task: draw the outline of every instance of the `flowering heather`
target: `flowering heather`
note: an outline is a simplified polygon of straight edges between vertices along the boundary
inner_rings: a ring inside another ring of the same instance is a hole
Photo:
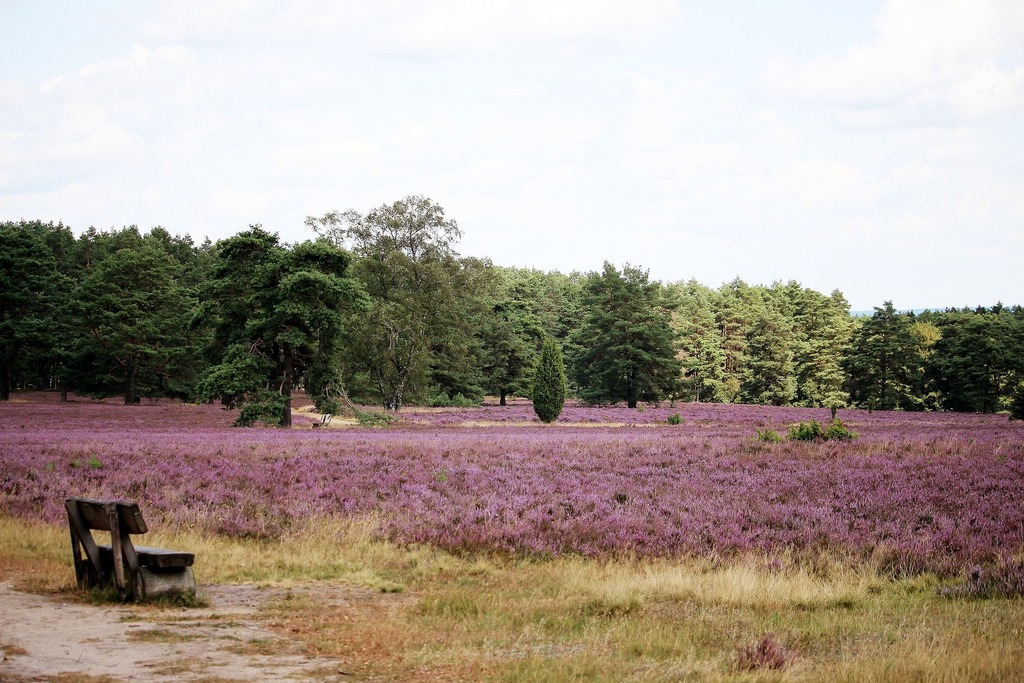
[[[760,641],[741,649],[738,653],[738,668],[742,671],[754,671],[760,669],[783,669],[795,659],[794,654],[781,644],[772,633],[767,633]]]
[[[136,499],[154,525],[186,525],[226,535],[274,537],[319,517],[374,515],[385,535],[399,542],[423,542],[458,551],[479,549],[514,553],[660,556],[833,551],[879,560],[898,572],[934,571],[947,574],[1024,551],[1024,425],[999,416],[841,411],[840,418],[861,436],[856,442],[759,443],[756,431],[830,417],[827,410],[688,404],[636,410],[567,406],[558,424],[543,426],[528,405],[405,412],[391,429],[236,429],[227,427],[235,416],[216,407],[166,404],[132,407],[84,401],[67,404],[34,400],[0,405],[0,513],[60,522],[66,495]],[[668,425],[667,417],[679,412],[683,424]]]

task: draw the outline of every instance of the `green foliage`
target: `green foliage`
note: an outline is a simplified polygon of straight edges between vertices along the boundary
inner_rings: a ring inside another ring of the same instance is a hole
[[[195,303],[194,293],[184,282],[185,269],[165,249],[160,236],[141,235],[135,227],[112,233],[93,233],[82,238],[97,241],[97,260],[84,270],[67,311],[78,324],[73,356],[70,361],[69,378],[78,391],[96,396],[123,395],[125,404],[137,403],[142,396],[183,396],[195,363],[196,349],[187,323],[193,314]]]
[[[760,299],[757,289],[749,286],[741,278],[737,278],[721,286],[718,291],[718,304],[716,308],[716,323],[721,331],[722,357],[722,379],[719,392],[722,400],[729,402],[741,400],[740,393],[747,359],[748,343],[748,333]]]
[[[1008,312],[953,311],[937,316],[932,327],[935,331],[926,361],[927,376],[932,386],[941,397],[941,407],[948,410],[968,412],[996,412],[1005,407],[1004,398],[1012,395],[1021,355],[1024,351],[1024,339],[1019,322],[1014,320]]]
[[[858,435],[847,428],[840,419],[834,418],[824,432],[824,440],[846,441],[856,439]]]
[[[680,425],[683,421],[679,413],[671,414],[667,419],[667,423],[670,425]]]
[[[77,239],[66,226],[32,221],[0,223],[0,401],[19,388],[58,388],[96,396],[122,395],[129,404],[146,397],[204,397],[237,407],[289,395],[293,386],[302,386],[321,412],[343,412],[350,396],[396,409],[408,401],[450,406],[475,404],[486,394],[528,396],[534,371],[545,336],[560,341],[577,395],[591,403],[660,401],[665,398],[839,408],[851,405],[882,409],[1002,412],[1024,419],[1024,309],[1001,306],[904,315],[887,302],[869,318],[852,318],[842,293],[821,294],[792,281],[764,287],[737,279],[713,289],[692,281],[670,285],[648,282],[647,273],[629,266],[586,275],[496,267],[486,259],[462,258],[453,249],[461,233],[435,202],[413,195],[361,215],[350,212],[308,221],[326,238],[288,246],[256,226],[218,244],[198,244],[160,228],[101,231],[89,228]],[[280,423],[290,420],[286,401]]]
[[[86,467],[89,469],[96,470],[102,469],[104,465],[97,455],[91,453],[86,461],[78,460],[71,461],[70,466],[76,469]]]
[[[767,427],[763,429],[757,429],[758,441],[766,443],[779,443],[783,441],[783,437],[773,430]]]
[[[742,374],[740,396],[747,402],[778,406],[790,404],[796,393],[796,379],[791,342],[793,335],[791,327],[783,315],[765,303],[755,314],[746,335],[746,361]]]
[[[392,414],[370,410],[360,410],[356,409],[355,414],[356,418],[361,426],[368,427],[386,427],[391,425],[395,420],[395,416]]]
[[[802,422],[796,425],[791,426],[787,435],[787,440],[809,441],[824,440],[824,431],[821,425],[816,421],[812,420],[808,422]]]
[[[464,397],[461,393],[457,393],[454,397],[449,397],[443,394],[431,396],[429,403],[430,407],[452,407],[465,408],[476,407],[480,405],[480,401],[476,399]]]
[[[474,304],[462,295],[472,290],[470,269],[460,262],[453,248],[462,235],[455,221],[446,217],[442,206],[425,197],[417,195],[379,206],[363,216],[354,210],[307,218],[307,225],[339,246],[350,247],[357,257],[352,271],[371,298],[368,307],[355,315],[345,332],[344,353],[350,372],[366,372],[383,406],[397,412],[410,397],[425,399],[430,382],[449,396],[482,394],[475,359],[477,349],[473,332],[469,325]]]
[[[534,311],[539,293],[532,289],[528,294],[522,290],[528,284],[537,284],[514,269],[494,268],[496,277],[489,281],[484,293],[486,308],[479,317],[476,334],[480,340],[483,357],[482,370],[485,384],[491,392],[498,395],[501,405],[506,405],[507,395],[529,393],[529,376],[538,354],[537,344],[543,339],[544,331]]]
[[[247,401],[233,424],[238,427],[250,427],[260,423],[270,426],[283,426],[285,412],[288,407],[288,398],[279,394],[267,391],[250,395]]]
[[[671,304],[660,283],[650,282],[646,271],[626,264],[621,273],[611,264],[606,262],[602,273],[592,273],[586,280],[585,291],[586,314],[583,323],[572,339],[572,364],[580,398],[590,403],[616,403],[624,400],[630,408],[636,408],[639,401],[655,402],[674,394],[678,387],[682,365],[676,357],[675,336],[671,326]]]
[[[841,365],[844,349],[848,345],[853,324],[845,297],[837,290],[827,295],[802,287],[793,280],[783,286],[777,285],[770,290],[792,325],[791,347],[793,352],[795,391],[792,404],[813,407],[846,407],[849,397],[843,387],[845,376]]]
[[[221,363],[211,368],[198,382],[195,390],[198,398],[209,400],[219,399],[226,409],[237,407],[246,402],[253,399],[254,395],[264,389],[266,378],[272,374],[273,369],[269,360],[261,356],[250,354],[245,344],[233,344],[225,351]]]
[[[214,349],[220,358],[199,384],[197,394],[204,399],[220,398],[227,406],[243,405],[237,425],[260,423],[291,426],[291,396],[293,387],[304,378],[319,409],[326,411],[335,406],[340,382],[336,369],[339,341],[347,312],[366,306],[366,297],[357,283],[346,276],[350,255],[323,240],[289,246],[281,245],[278,237],[257,226],[219,243],[211,273],[203,289],[204,307],[201,318],[215,330]]]
[[[823,428],[820,423],[814,420],[791,426],[787,435],[787,440],[808,441],[826,441],[830,440],[845,441],[857,438],[857,434],[848,430],[840,420],[834,418],[827,428]]]
[[[847,386],[851,397],[856,404],[884,410],[900,409],[915,410],[922,408],[921,394],[924,339],[915,331],[913,315],[897,313],[891,301],[886,301],[883,307],[876,307],[872,317],[864,321],[853,333],[849,352],[843,363],[847,376]]]
[[[562,411],[566,397],[566,383],[564,366],[560,348],[557,342],[551,338],[547,338],[544,342],[538,364],[534,374],[533,385],[531,394],[534,410],[541,421],[547,423],[555,422]]]
[[[1010,411],[1011,419],[1024,420],[1024,381],[1019,382],[1010,402]]]
[[[61,304],[60,295],[68,289],[70,283],[62,268],[63,243],[73,241],[65,226],[22,221],[17,223],[0,223],[0,400],[8,400],[19,375],[36,377],[40,384],[52,366],[53,349],[62,347],[57,321]],[[42,365],[43,373],[33,372],[33,365]]]
[[[725,356],[721,331],[715,317],[715,309],[718,298],[716,293],[693,280],[683,285],[674,285],[672,295],[678,304],[672,318],[672,324],[679,340],[679,349],[682,357],[683,375],[680,385],[680,394],[688,400],[708,402],[722,402],[726,400],[724,392],[724,378]]]

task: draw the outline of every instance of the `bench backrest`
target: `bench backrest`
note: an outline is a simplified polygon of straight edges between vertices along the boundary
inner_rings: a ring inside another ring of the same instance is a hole
[[[147,533],[147,527],[141,511],[136,503],[116,501],[106,501],[84,498],[69,498],[67,502],[74,505],[80,513],[81,519],[90,530],[112,531],[108,509],[108,505],[115,505],[121,530],[130,534],[143,534]]]

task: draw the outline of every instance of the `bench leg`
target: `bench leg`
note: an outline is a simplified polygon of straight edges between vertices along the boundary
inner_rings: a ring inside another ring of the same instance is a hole
[[[128,587],[125,580],[125,576],[121,534],[118,513],[116,505],[109,504],[107,507],[109,522],[111,533],[111,541],[115,581],[121,600],[126,600]]]
[[[196,585],[193,571],[191,567],[169,570],[153,570],[146,567],[140,567],[135,576],[134,589],[136,600],[148,600],[163,597],[171,597],[190,593],[194,593]]]

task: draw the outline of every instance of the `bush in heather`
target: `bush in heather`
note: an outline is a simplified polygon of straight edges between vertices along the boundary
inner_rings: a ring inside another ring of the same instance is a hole
[[[765,443],[779,443],[783,441],[782,436],[773,430],[767,427],[763,429],[757,429],[758,441]]]
[[[809,441],[846,441],[856,439],[857,435],[846,428],[842,421],[837,418],[832,421],[827,428],[823,428],[820,423],[814,420],[800,423],[791,427],[787,436],[788,440]]]
[[[814,420],[806,422],[802,422],[797,425],[791,426],[786,439],[792,440],[805,441],[816,441],[824,439],[824,431],[820,424]]]
[[[762,669],[780,670],[791,664],[795,658],[795,654],[778,641],[773,633],[766,633],[760,641],[739,650],[738,655],[738,668],[742,671],[754,671]]]
[[[824,440],[839,441],[848,441],[857,438],[857,434],[851,431],[845,426],[841,420],[835,417],[825,430],[824,435]]]
[[[977,564],[967,572],[966,580],[961,583],[940,589],[939,594],[945,597],[966,599],[971,598],[983,599],[988,598],[1012,598],[1024,596],[1024,560],[1005,560],[987,569]]]
[[[554,422],[562,412],[566,397],[566,383],[564,365],[560,349],[556,341],[548,337],[543,344],[541,355],[535,372],[532,390],[533,409],[542,422],[549,423]]]

